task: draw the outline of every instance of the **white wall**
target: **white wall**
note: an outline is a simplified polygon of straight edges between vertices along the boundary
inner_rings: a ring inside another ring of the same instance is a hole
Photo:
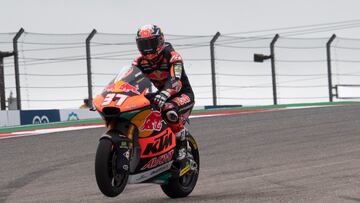
[[[0,111],[0,127],[12,126],[16,126],[20,125],[20,111],[15,110],[12,110],[8,111]]]
[[[93,111],[89,111],[89,109],[60,109],[60,119],[61,121],[78,120],[88,119],[97,118],[101,118],[98,112]]]

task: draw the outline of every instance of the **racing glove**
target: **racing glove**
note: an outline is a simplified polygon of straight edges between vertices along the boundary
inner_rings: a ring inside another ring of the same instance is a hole
[[[170,94],[166,91],[162,91],[154,97],[154,103],[157,104],[160,109],[162,108],[167,100],[170,96]]]

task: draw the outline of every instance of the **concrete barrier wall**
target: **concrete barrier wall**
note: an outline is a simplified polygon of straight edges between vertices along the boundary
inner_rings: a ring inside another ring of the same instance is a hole
[[[101,118],[98,112],[87,109],[53,109],[49,110],[23,110],[19,111],[15,110],[5,111],[0,111],[0,127],[6,127],[23,125],[34,124],[40,124],[64,121],[82,120],[87,119],[92,119]],[[195,107],[194,110],[204,109],[204,107]]]
[[[51,109],[53,110],[28,110],[20,111],[20,117],[21,125],[36,124],[42,124],[46,123],[59,122],[60,120],[59,110],[55,109]]]
[[[101,118],[99,113],[94,111],[90,111],[87,109],[61,109],[60,112],[60,121],[64,121],[79,120],[88,119]]]
[[[17,126],[21,124],[20,119],[20,111],[14,110],[10,110],[12,111],[0,111],[0,127],[13,126]]]
[[[28,110],[16,111],[18,110],[12,111],[0,111],[0,127],[6,127],[23,125],[34,124],[40,124],[56,122],[65,121],[81,120],[88,119],[92,119],[101,118],[98,112],[92,111],[88,109],[54,109],[50,110]]]

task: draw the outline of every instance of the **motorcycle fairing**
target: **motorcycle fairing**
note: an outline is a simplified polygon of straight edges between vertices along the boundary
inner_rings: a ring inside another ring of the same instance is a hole
[[[135,170],[133,174],[140,173],[144,171],[151,170],[155,169],[167,163],[167,161],[172,161],[174,157],[172,156],[163,161],[163,157],[172,150],[175,150],[176,144],[176,136],[168,126],[161,116],[159,118],[157,115],[159,113],[150,109],[145,109],[137,114],[129,120],[138,129],[136,130],[137,136],[137,142],[140,147],[140,161]],[[161,159],[160,164],[153,164],[153,168],[144,166],[149,166],[149,163],[155,159]],[[150,127],[145,129],[144,126]],[[151,120],[152,117],[155,120]],[[152,116],[155,114],[156,116]],[[148,120],[145,119],[148,118]]]
[[[171,168],[173,161],[171,161],[167,163],[150,170],[136,174],[134,174],[130,175],[128,180],[128,184],[134,184],[144,182],[154,177],[155,177],[168,170]]]
[[[145,96],[152,84],[149,79],[145,77],[139,69],[135,67],[131,67],[122,72],[104,88],[103,92],[93,100],[93,104],[107,122],[107,127],[111,129],[114,128],[125,134],[132,142],[128,145],[132,150],[130,168],[130,174],[129,183],[136,183],[155,180],[157,176],[170,168],[174,159],[174,155],[176,144],[176,136],[168,126],[166,122],[162,119],[160,112],[152,109],[150,105],[150,101]],[[124,119],[129,122],[131,127],[120,120]]]

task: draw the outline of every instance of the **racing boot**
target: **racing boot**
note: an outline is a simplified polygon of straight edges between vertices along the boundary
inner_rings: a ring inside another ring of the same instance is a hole
[[[176,111],[172,110],[171,110],[166,113],[166,118],[170,121],[169,125],[173,131],[176,135],[176,143],[178,151],[177,155],[176,162],[178,165],[178,176],[182,176],[189,172],[191,168],[191,159],[189,156],[188,149],[186,137],[188,131],[184,126]]]
[[[180,160],[184,159],[186,155],[187,145],[186,139],[186,135],[187,131],[179,117],[176,111],[172,110],[171,110],[166,113],[167,120],[170,121],[169,124],[170,127],[175,134],[176,132],[176,142],[178,149],[178,154],[177,159]]]
[[[191,158],[192,157],[188,156],[192,154],[188,153],[188,146],[186,138],[186,135],[188,132],[186,128],[184,128],[176,134],[177,139],[178,153],[177,160],[176,160],[179,164],[179,176],[182,176],[186,174],[190,171],[191,167]]]

